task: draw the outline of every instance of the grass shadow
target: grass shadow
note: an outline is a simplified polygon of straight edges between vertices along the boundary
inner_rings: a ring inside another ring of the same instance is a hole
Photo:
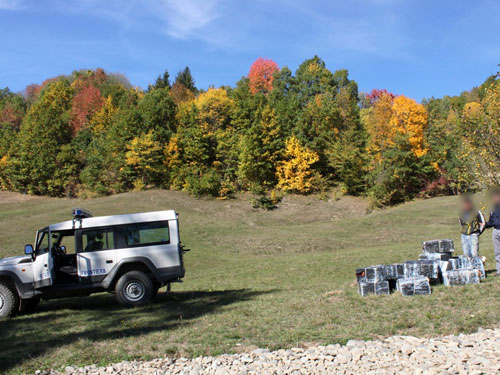
[[[51,301],[42,304],[35,314],[21,316],[8,320],[0,321],[0,340],[2,347],[0,354],[0,373],[6,372],[11,368],[21,366],[24,361],[42,356],[47,352],[83,339],[96,343],[104,340],[134,337],[154,332],[174,329],[181,325],[189,324],[192,320],[208,314],[217,313],[218,310],[236,303],[250,300],[264,294],[272,293],[273,291],[255,291],[247,289],[237,290],[203,291],[167,293],[160,294],[151,304],[143,307],[130,309],[119,306],[111,295],[96,295],[90,297]]]

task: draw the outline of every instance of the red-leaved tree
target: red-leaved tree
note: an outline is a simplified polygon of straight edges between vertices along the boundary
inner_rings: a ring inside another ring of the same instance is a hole
[[[253,63],[248,74],[250,91],[254,95],[259,92],[266,94],[272,90],[273,81],[275,72],[280,71],[277,63],[272,60],[260,57]]]
[[[81,88],[79,92],[74,96],[72,104],[72,115],[71,124],[75,133],[87,126],[89,121],[96,111],[97,112],[102,106],[104,101],[99,89],[92,85],[88,85]]]
[[[397,95],[387,91],[386,89],[373,89],[370,93],[366,95],[372,105],[373,105],[383,96],[389,96],[392,100],[396,98]]]

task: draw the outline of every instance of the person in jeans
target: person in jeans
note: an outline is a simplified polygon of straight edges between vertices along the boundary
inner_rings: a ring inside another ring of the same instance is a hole
[[[461,240],[463,252],[464,255],[470,257],[475,257],[479,255],[479,237],[486,225],[484,217],[481,211],[476,209],[471,196],[465,195],[462,199],[462,209],[459,220],[461,227]]]
[[[496,263],[496,276],[500,276],[500,190],[495,190],[492,194],[492,209],[489,219],[486,224],[486,228],[493,228],[492,238]]]

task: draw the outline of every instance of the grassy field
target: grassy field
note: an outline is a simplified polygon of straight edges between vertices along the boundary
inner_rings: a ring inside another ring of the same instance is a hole
[[[47,224],[69,219],[71,207],[82,206],[93,211],[95,215],[124,213],[173,208],[179,212],[183,242],[193,250],[186,255],[186,275],[184,283],[174,285],[172,295],[161,294],[155,302],[145,308],[123,309],[116,304],[113,296],[105,294],[84,298],[44,302],[36,313],[0,321],[0,372],[23,373],[45,368],[97,363],[101,365],[126,359],[145,359],[168,355],[192,356],[249,350],[256,347],[276,348],[325,343],[344,343],[350,339],[371,339],[397,334],[425,336],[474,331],[479,327],[495,327],[500,317],[500,285],[498,279],[488,278],[484,284],[448,289],[442,286],[435,287],[431,296],[402,298],[398,293],[387,297],[358,297],[353,271],[360,266],[401,261],[418,258],[422,239],[453,238],[459,247],[455,196],[413,202],[389,209],[370,212],[364,199],[350,198],[320,200],[316,197],[286,197],[278,209],[271,212],[252,209],[247,196],[228,201],[197,200],[183,193],[163,191],[148,191],[88,200],[48,199],[0,192],[0,256],[20,255],[26,242],[32,242],[35,230]],[[494,263],[489,231],[481,239],[481,254],[488,257],[487,268],[492,270]]]

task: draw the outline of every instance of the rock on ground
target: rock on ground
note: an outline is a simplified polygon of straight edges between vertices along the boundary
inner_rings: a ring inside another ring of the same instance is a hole
[[[69,366],[62,370],[36,373],[55,375],[85,374],[90,375],[126,374],[175,375],[246,375],[259,374],[282,375],[317,374],[475,374],[500,374],[500,329],[480,330],[476,333],[467,335],[449,336],[431,339],[424,339],[407,336],[393,336],[381,341],[349,341],[345,346],[333,345],[272,351],[265,349],[259,349],[246,353],[213,357],[183,358],[163,358],[150,361],[137,361],[123,362],[104,367],[89,366],[81,368]]]

